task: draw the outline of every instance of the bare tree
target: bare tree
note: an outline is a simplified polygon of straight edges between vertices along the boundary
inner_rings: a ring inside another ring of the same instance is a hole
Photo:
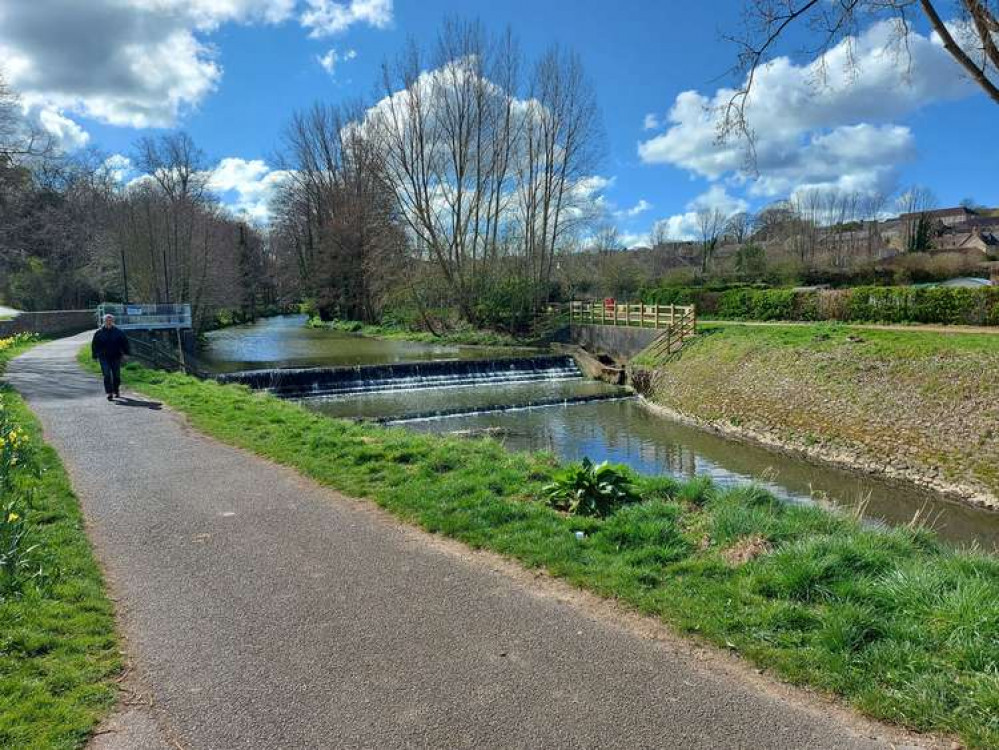
[[[734,214],[728,218],[724,230],[724,235],[734,243],[741,246],[747,241],[753,232],[754,222],[754,217],[748,212],[742,211]]]
[[[747,106],[758,69],[776,56],[783,40],[798,26],[805,26],[817,42],[814,52],[822,53],[859,32],[862,23],[888,18],[895,23],[895,32],[889,42],[889,52],[896,55],[903,70],[908,63],[907,43],[911,33],[911,22],[920,14],[941,40],[944,47],[985,94],[999,105],[999,8],[994,0],[839,0],[745,0],[743,32],[731,38],[741,47],[736,71],[744,76],[743,84],[733,94],[724,112],[721,128],[723,136],[738,133],[748,138],[752,147],[751,124],[747,122]],[[950,25],[941,14],[955,13],[958,26]]]
[[[517,114],[513,91],[518,76],[519,53],[509,36],[490,42],[479,25],[450,21],[443,28],[431,57],[412,44],[393,66],[384,65],[382,79],[384,99],[372,109],[365,122],[364,132],[378,143],[383,155],[385,172],[416,247],[424,250],[439,267],[466,318],[474,317],[473,300],[483,269],[499,252],[504,221],[510,202],[512,160],[519,151],[524,119]]]
[[[405,239],[386,176],[381,152],[374,141],[365,137],[359,125],[364,109],[359,105],[326,106],[317,104],[305,112],[295,114],[285,133],[287,178],[275,207],[272,234],[294,260],[301,290],[316,299],[322,314],[372,322],[379,319],[387,286],[400,270],[400,258],[405,249]]]
[[[710,208],[704,207],[697,212],[697,224],[701,249],[701,272],[706,273],[726,225],[726,215],[718,208]]]
[[[364,132],[380,144],[386,173],[414,246],[438,266],[461,311],[470,321],[476,317],[474,300],[497,266],[508,272],[519,265],[523,276],[534,288],[536,306],[547,292],[557,252],[586,216],[580,205],[586,202],[579,185],[591,174],[598,155],[599,131],[595,100],[577,57],[555,49],[544,55],[532,70],[525,91],[521,92],[522,57],[510,34],[491,39],[479,25],[451,21],[444,26],[432,56],[413,45],[391,66],[383,66],[383,100],[372,109],[365,121]],[[516,254],[516,264],[502,257]]]
[[[167,303],[178,301],[195,301],[206,274],[206,263],[196,264],[195,259],[197,222],[199,210],[205,207],[207,200],[208,165],[205,155],[186,132],[177,132],[156,138],[146,137],[137,142],[135,156],[135,166],[147,175],[154,193],[146,200],[147,209],[151,202],[161,199],[161,216],[156,218],[165,220],[166,227],[158,226],[151,213],[146,213],[149,248],[158,248],[159,254],[158,264],[161,277],[157,286],[157,298]]]
[[[617,226],[612,223],[607,223],[598,228],[593,238],[592,243],[593,249],[602,252],[613,252],[623,250],[624,246],[621,240],[620,232]]]
[[[22,114],[20,96],[11,89],[0,70],[0,169],[9,169],[17,166],[26,159],[40,160],[55,153],[55,141],[53,137],[35,124],[26,119]]]
[[[658,221],[653,224],[650,235],[650,244],[653,249],[662,248],[669,244],[671,240],[667,221]]]
[[[585,198],[578,195],[577,188],[594,169],[600,154],[601,134],[594,91],[585,77],[579,57],[555,47],[550,50],[537,62],[528,95],[528,112],[525,141],[525,152],[519,176],[519,202],[525,250],[532,274],[531,279],[539,293],[547,287],[557,249],[566,237],[570,236],[580,221],[586,221]]]
[[[932,224],[929,214],[937,205],[936,196],[928,189],[919,185],[914,185],[901,192],[897,200],[897,206],[900,216],[903,248],[908,252],[924,252],[930,248],[932,237],[935,230]]]

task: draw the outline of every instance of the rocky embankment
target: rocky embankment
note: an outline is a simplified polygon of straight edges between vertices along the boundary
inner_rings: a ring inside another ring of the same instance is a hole
[[[999,335],[863,330],[840,326],[754,327],[720,326],[708,328],[679,355],[656,369],[631,368],[632,383],[653,407],[670,416],[721,433],[845,467],[912,482],[974,505],[999,508]]]

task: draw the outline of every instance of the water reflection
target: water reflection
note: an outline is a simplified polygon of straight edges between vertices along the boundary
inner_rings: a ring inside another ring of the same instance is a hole
[[[336,418],[395,420],[459,411],[470,412],[516,408],[569,400],[621,397],[630,394],[630,390],[596,381],[578,379],[499,384],[491,384],[487,387],[477,385],[400,391],[396,390],[304,399],[299,402],[308,409]]]
[[[207,372],[218,373],[277,368],[328,367],[368,365],[437,360],[470,359],[491,359],[507,356],[528,355],[538,350],[492,347],[474,347],[378,339],[324,329],[306,328],[307,317],[303,315],[289,315],[262,319],[252,324],[227,328],[207,333],[205,346],[199,353],[200,364]]]

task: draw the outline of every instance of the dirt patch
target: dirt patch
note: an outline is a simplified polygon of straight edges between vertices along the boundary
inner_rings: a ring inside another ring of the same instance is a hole
[[[756,535],[740,539],[734,544],[721,551],[722,556],[731,566],[740,566],[772,551],[772,547],[768,541],[761,536]]]

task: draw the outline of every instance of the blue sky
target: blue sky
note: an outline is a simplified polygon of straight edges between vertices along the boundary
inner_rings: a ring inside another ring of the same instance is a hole
[[[500,3],[441,0],[179,0],[48,0],[30,5],[0,0],[0,69],[23,96],[29,113],[63,136],[68,146],[83,144],[128,156],[137,137],[172,127],[186,128],[214,162],[230,161],[218,184],[227,200],[262,215],[266,194],[266,160],[274,153],[290,113],[317,100],[374,99],[381,61],[399,52],[409,36],[429,45],[446,15],[480,19],[492,31],[511,26],[528,58],[555,42],[578,51],[595,88],[607,137],[606,157],[598,169],[607,215],[635,243],[658,221],[665,221],[674,237],[689,234],[692,212],[702,205],[752,209],[801,190],[820,188],[885,192],[914,182],[930,187],[944,206],[968,197],[999,206],[999,151],[995,147],[999,109],[963,80],[945,53],[927,37],[917,37],[910,79],[903,81],[883,53],[885,30],[873,27],[854,45],[862,64],[857,82],[838,81],[834,57],[831,80],[816,86],[807,74],[807,54],[779,66],[764,80],[755,119],[761,145],[758,175],[743,172],[736,150],[714,144],[711,122],[699,122],[719,88],[733,83],[729,70],[737,50],[720,36],[738,28],[739,0],[710,0],[700,3],[587,0],[516,0]],[[331,74],[319,61],[332,50],[338,58]]]

